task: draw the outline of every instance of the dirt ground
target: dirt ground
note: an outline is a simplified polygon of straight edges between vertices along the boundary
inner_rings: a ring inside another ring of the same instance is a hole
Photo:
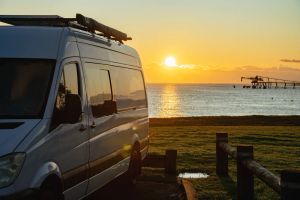
[[[115,200],[119,199],[128,200],[181,200],[185,199],[183,189],[176,177],[167,177],[161,172],[149,172],[148,169],[146,173],[143,169],[143,173],[137,182],[136,186],[134,188],[130,188],[126,185],[125,176],[120,177],[94,193],[84,200],[99,200],[97,199],[106,200]]]

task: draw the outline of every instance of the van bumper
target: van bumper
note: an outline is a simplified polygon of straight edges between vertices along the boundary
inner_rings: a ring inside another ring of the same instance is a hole
[[[38,194],[38,190],[34,189],[29,189],[19,192],[9,195],[5,196],[0,196],[0,200],[32,200],[37,198]]]

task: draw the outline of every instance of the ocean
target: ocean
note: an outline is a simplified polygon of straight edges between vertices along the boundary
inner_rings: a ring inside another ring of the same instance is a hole
[[[236,116],[259,115],[300,115],[300,88],[293,89],[291,88],[285,89],[281,88],[263,89],[248,89],[242,88],[242,85],[236,85],[235,89],[232,84],[146,84],[147,90],[149,109],[149,116],[158,118],[167,117],[181,117],[204,116]]]

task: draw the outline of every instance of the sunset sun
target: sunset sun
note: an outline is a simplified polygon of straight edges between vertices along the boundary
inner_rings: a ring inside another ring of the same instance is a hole
[[[166,58],[164,62],[164,64],[168,67],[176,67],[177,66],[176,59],[174,56],[170,56],[166,57]]]

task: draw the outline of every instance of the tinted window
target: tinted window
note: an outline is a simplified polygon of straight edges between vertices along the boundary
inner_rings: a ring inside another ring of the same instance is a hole
[[[93,116],[97,118],[103,116],[112,114],[116,112],[116,103],[113,101],[111,88],[110,75],[108,70],[103,70],[99,65],[93,64],[86,64],[85,67],[86,71],[89,102],[91,106]]]
[[[51,60],[42,60],[20,59],[0,59],[0,118],[41,118],[46,104],[51,81],[52,77],[52,74],[55,62]]]
[[[117,105],[118,110],[120,111],[131,108],[136,108],[145,107],[147,106],[146,97],[144,86],[143,77],[141,71],[122,68],[115,68],[113,75],[112,73],[113,78],[114,94],[116,99]]]
[[[65,65],[62,73],[60,81],[57,95],[55,105],[53,117],[53,123],[54,125],[58,125],[59,123],[63,122],[65,106],[66,99],[65,101],[66,94],[80,94],[79,92],[78,77],[77,65],[75,64],[68,64],[66,65]]]
[[[62,73],[62,74],[59,85],[58,93],[56,99],[56,103],[55,105],[56,109],[61,110],[65,107],[65,82],[64,73]]]
[[[79,94],[78,85],[78,77],[77,68],[76,64],[66,64],[64,68],[64,75],[65,81],[66,93],[71,94]]]

